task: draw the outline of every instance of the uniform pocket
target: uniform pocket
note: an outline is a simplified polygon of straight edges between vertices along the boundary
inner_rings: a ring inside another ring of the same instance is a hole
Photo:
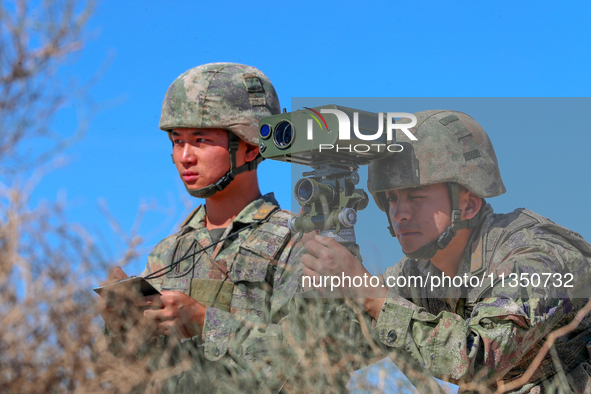
[[[269,259],[274,259],[285,244],[290,233],[288,228],[271,223],[265,222],[256,230],[242,243],[241,248],[242,248],[262,257]]]
[[[271,261],[270,259],[256,254],[251,251],[241,247],[239,252],[234,261],[231,271],[229,272],[230,278],[234,283],[243,282],[264,282],[272,278],[267,278],[269,271],[269,265]]]
[[[229,274],[234,286],[230,312],[242,315],[250,314],[254,313],[262,318],[268,307],[273,286],[273,275],[275,267],[271,264],[271,260],[255,254],[248,250],[241,247],[238,255]]]
[[[265,314],[269,312],[270,299],[273,292],[274,276],[276,269],[276,263],[290,235],[289,230],[284,226],[268,222],[264,222],[241,244],[228,276],[234,284],[233,295],[231,305],[231,312],[241,315],[250,314],[255,314],[265,319]]]
[[[205,306],[212,307],[224,311],[229,312],[233,294],[234,284],[227,281],[207,279],[192,279],[190,287],[190,296]]]

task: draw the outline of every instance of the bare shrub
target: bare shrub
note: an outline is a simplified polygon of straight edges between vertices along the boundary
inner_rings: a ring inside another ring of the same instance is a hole
[[[54,114],[74,99],[88,104],[86,89],[60,77],[59,70],[69,55],[83,48],[84,28],[93,10],[93,4],[82,0],[29,1],[0,2],[0,392],[14,393],[41,392],[159,392],[166,389],[172,378],[184,372],[200,376],[200,391],[240,389],[244,392],[276,392],[279,388],[288,393],[311,392],[341,392],[346,386],[350,372],[388,356],[425,392],[440,392],[405,355],[385,352],[374,343],[363,314],[352,304],[348,310],[336,308],[327,320],[324,302],[308,304],[308,310],[299,310],[286,325],[285,334],[289,349],[270,346],[262,352],[263,356],[244,365],[237,356],[235,363],[213,363],[196,354],[186,353],[176,357],[177,362],[170,362],[178,348],[176,339],[158,343],[162,338],[150,338],[150,330],[137,325],[129,327],[124,336],[112,337],[103,335],[103,322],[97,315],[95,296],[89,289],[97,283],[97,272],[103,272],[107,265],[123,265],[137,257],[141,239],[118,228],[115,218],[109,218],[127,247],[118,259],[108,261],[93,236],[66,218],[65,201],[58,200],[32,206],[30,196],[47,171],[59,168],[58,154],[83,134],[89,121],[88,116],[80,121],[76,131],[52,130]],[[354,389],[370,392],[412,392],[413,388],[394,377],[392,368],[385,365],[355,382]],[[550,340],[535,362],[550,350],[555,337],[564,334],[564,330],[548,336]],[[467,382],[465,388],[486,392],[486,387],[479,383]],[[298,339],[292,336],[298,319],[304,320]],[[512,385],[499,383],[499,392],[524,383],[526,379]],[[590,305],[573,325],[582,320]],[[251,328],[263,331],[266,325]]]
[[[60,166],[57,154],[82,135],[89,119],[82,119],[77,129],[70,132],[51,129],[55,114],[68,103],[86,94],[83,88],[60,76],[58,71],[68,56],[82,48],[84,27],[93,9],[93,4],[85,1],[69,0],[31,2],[20,0],[13,3],[0,2],[0,326],[0,392],[48,392],[100,390],[105,384],[97,380],[96,357],[92,347],[101,329],[95,310],[96,299],[89,290],[95,281],[90,274],[104,265],[104,260],[92,237],[79,226],[68,221],[65,212],[65,200],[50,201],[34,206],[29,198],[46,173]]]

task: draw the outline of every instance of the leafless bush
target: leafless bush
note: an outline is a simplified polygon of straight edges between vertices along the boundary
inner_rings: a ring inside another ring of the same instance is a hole
[[[411,361],[400,354],[390,354],[375,346],[362,314],[352,306],[343,314],[336,308],[331,318],[326,320],[325,305],[312,303],[298,317],[305,320],[297,339],[292,334],[295,321],[291,320],[284,333],[290,349],[268,347],[265,356],[244,365],[209,362],[195,355],[187,354],[175,363],[168,363],[178,344],[173,340],[160,345],[153,339],[147,340],[148,348],[136,338],[148,338],[150,333],[140,326],[130,327],[126,334],[128,341],[103,335],[103,324],[96,311],[96,299],[89,289],[96,284],[95,272],[109,264],[123,265],[138,256],[139,237],[114,228],[128,246],[117,262],[107,261],[95,239],[79,226],[70,222],[65,215],[65,202],[60,200],[33,206],[29,198],[47,170],[58,167],[57,154],[83,134],[89,119],[81,119],[77,130],[52,130],[52,122],[57,111],[73,100],[89,103],[84,86],[76,86],[59,74],[60,67],[69,55],[83,48],[84,28],[94,5],[83,0],[28,1],[0,2],[0,392],[128,392],[137,391],[158,392],[166,388],[172,377],[184,372],[196,374],[202,380],[200,391],[239,388],[244,392],[275,392],[279,388],[288,393],[311,392],[342,392],[349,378],[349,373],[389,355],[405,373],[426,392],[438,392]],[[357,380],[354,388],[368,392],[413,392],[409,385],[388,377],[393,374],[391,367],[385,367]],[[471,387],[483,391],[482,384]]]
[[[65,202],[60,200],[32,206],[30,196],[47,171],[59,166],[56,156],[85,130],[87,119],[83,119],[75,131],[52,130],[53,115],[85,90],[59,75],[58,70],[68,56],[82,48],[83,29],[93,9],[93,3],[72,0],[34,2],[20,1],[0,3],[0,327],[0,392],[52,392],[100,389],[105,383],[97,380],[97,365],[93,346],[101,327],[95,313],[96,300],[88,290],[93,283],[90,274],[105,262],[95,242],[82,228],[69,222],[65,216]]]
[[[69,143],[63,130],[55,133],[51,128],[52,120],[57,111],[73,98],[78,86],[73,85],[59,75],[58,70],[68,56],[82,48],[82,35],[83,29],[93,9],[92,3],[67,0],[33,2],[22,0],[13,2],[3,2],[0,7],[0,152],[3,173],[35,168],[41,163],[54,157],[56,150],[61,149]],[[34,157],[22,147],[28,142],[39,144],[40,137],[44,149],[38,149]]]
[[[239,388],[246,392],[275,392],[281,385],[285,392],[325,392],[342,390],[348,379],[348,373],[365,363],[355,350],[344,355],[333,348],[342,346],[328,336],[319,336],[313,325],[307,326],[309,340],[299,343],[294,354],[285,354],[279,349],[267,348],[267,356],[253,361],[247,366],[224,362],[214,363],[191,354],[179,358],[177,363],[168,362],[177,344],[173,339],[161,345],[148,341],[148,351],[138,338],[149,336],[141,326],[131,327],[126,334],[127,341],[103,335],[103,322],[97,315],[95,295],[89,291],[98,282],[94,272],[103,271],[107,265],[123,265],[138,255],[139,237],[127,234],[116,224],[116,219],[106,214],[117,235],[128,244],[118,261],[107,261],[100,246],[83,228],[70,222],[66,215],[66,200],[49,201],[33,207],[30,197],[47,172],[59,168],[58,154],[84,133],[90,117],[81,119],[76,130],[53,130],[52,125],[57,112],[73,101],[85,106],[92,102],[84,86],[78,86],[59,73],[60,68],[69,57],[83,47],[85,25],[93,10],[93,4],[82,0],[30,1],[0,2],[0,392],[14,393],[41,392],[126,392],[137,391],[158,392],[166,388],[173,377],[185,371],[201,376],[200,391]],[[385,387],[378,382],[375,390]]]

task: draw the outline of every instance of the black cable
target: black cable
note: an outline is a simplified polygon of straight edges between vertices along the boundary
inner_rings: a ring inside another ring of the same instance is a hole
[[[263,222],[265,220],[261,220],[253,223],[236,231],[221,239],[200,250],[189,255],[185,254],[182,258],[144,277],[145,279],[149,280],[158,278],[167,274],[173,270],[178,265],[183,261],[189,258],[201,253],[210,248],[232,237],[249,228],[251,228]],[[200,260],[201,256],[186,273],[182,275],[176,277],[181,277],[187,275],[190,271],[196,264]],[[192,245],[187,249],[190,250]],[[161,272],[165,270],[168,271]]]

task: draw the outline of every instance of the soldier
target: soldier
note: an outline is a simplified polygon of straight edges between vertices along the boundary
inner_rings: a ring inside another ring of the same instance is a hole
[[[577,234],[531,211],[521,208],[509,214],[496,214],[484,199],[505,193],[493,147],[485,131],[474,119],[460,112],[435,110],[416,113],[418,123],[411,130],[418,140],[411,141],[403,135],[397,135],[397,142],[404,146],[403,152],[370,163],[368,186],[378,207],[386,213],[392,236],[397,238],[406,257],[396,265],[386,270],[378,287],[346,289],[352,298],[359,297],[363,308],[376,322],[376,335],[387,348],[411,357],[437,377],[460,385],[463,390],[484,391],[488,389],[520,393],[565,392],[590,392],[591,316],[575,317],[589,299],[588,281],[591,276],[591,246]],[[335,275],[362,276],[369,273],[358,260],[334,240],[318,236],[304,245],[309,253],[303,256],[303,275]],[[579,323],[573,331],[563,330],[533,373],[524,374],[552,332],[574,321]],[[417,285],[409,286],[413,277]]]
[[[276,92],[269,79],[257,68],[233,63],[212,63],[193,68],[179,76],[170,86],[165,96],[159,127],[167,132],[172,144],[172,159],[187,190],[192,196],[205,199],[205,205],[197,207],[183,223],[178,233],[166,238],[155,247],[149,256],[143,276],[163,295],[138,299],[134,303],[140,307],[150,307],[143,314],[143,323],[153,327],[169,344],[180,338],[182,343],[173,351],[170,360],[158,360],[158,366],[174,365],[190,357],[193,363],[190,370],[167,381],[165,391],[186,392],[198,390],[235,391],[237,387],[226,379],[218,380],[218,372],[234,378],[237,370],[244,372],[249,361],[258,360],[260,364],[252,374],[263,375],[264,386],[272,387],[269,364],[260,360],[273,345],[282,346],[283,341],[279,321],[287,314],[287,304],[297,288],[296,255],[287,225],[291,213],[280,210],[272,193],[260,196],[256,167],[262,160],[258,150],[258,123],[261,118],[280,113],[280,106]],[[112,310],[102,309],[105,320],[112,333],[121,326],[113,317]],[[242,390],[254,391],[256,382],[252,375],[242,380]],[[108,282],[127,277],[119,268],[111,274]]]

